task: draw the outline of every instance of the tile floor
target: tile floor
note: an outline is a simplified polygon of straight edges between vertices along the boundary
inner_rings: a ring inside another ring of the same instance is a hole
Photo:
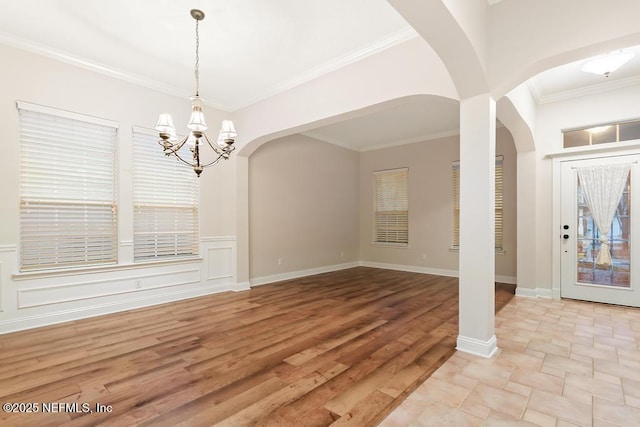
[[[566,300],[559,301],[515,297],[496,317],[496,334],[500,351],[493,359],[488,360],[457,352],[379,425],[383,427],[457,426],[640,426],[640,309]]]

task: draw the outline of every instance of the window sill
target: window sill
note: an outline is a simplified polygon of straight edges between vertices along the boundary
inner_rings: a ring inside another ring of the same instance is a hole
[[[496,255],[505,255],[507,252],[503,249],[496,249],[495,252]],[[459,252],[459,248],[457,247],[451,247],[450,249],[449,247],[449,252],[453,253],[457,253]]]
[[[390,248],[396,248],[405,249],[409,248],[409,245],[407,244],[387,243],[384,243],[375,242],[371,243],[371,246],[377,247]]]
[[[46,270],[23,272],[16,273],[12,275],[12,279],[16,281],[54,277],[59,277],[111,272],[115,271],[132,270],[143,268],[193,263],[196,262],[201,263],[204,259],[198,255],[191,257],[186,257],[163,260],[140,261],[140,262],[125,264],[117,264],[101,265],[73,268],[52,269]]]

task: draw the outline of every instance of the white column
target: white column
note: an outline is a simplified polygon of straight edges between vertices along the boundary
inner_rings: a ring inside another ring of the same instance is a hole
[[[495,334],[495,223],[495,125],[496,121],[495,102],[488,93],[461,100],[460,113],[460,218],[459,279],[459,333],[456,349],[488,358],[494,355],[497,350]]]

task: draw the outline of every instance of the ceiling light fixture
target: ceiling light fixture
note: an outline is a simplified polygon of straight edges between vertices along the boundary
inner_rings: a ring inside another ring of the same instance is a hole
[[[160,138],[158,142],[163,148],[165,155],[169,156],[173,154],[182,162],[192,167],[198,178],[204,168],[217,163],[222,159],[228,160],[230,154],[235,148],[233,144],[237,133],[231,120],[223,120],[221,129],[215,143],[212,142],[205,132],[208,128],[203,113],[203,103],[199,96],[199,23],[205,16],[201,10],[193,9],[189,12],[196,22],[196,49],[195,72],[194,72],[196,87],[195,95],[190,98],[192,107],[190,120],[187,126],[190,130],[189,134],[180,140],[177,139],[172,119],[169,113],[161,113],[155,128],[159,133]],[[205,141],[215,153],[214,160],[203,164],[201,160],[201,147],[204,147]],[[178,153],[187,141],[192,153],[192,161],[186,160]]]
[[[610,73],[614,72],[631,59],[635,55],[631,52],[620,50],[600,55],[595,57],[587,61],[582,65],[581,70],[585,72],[601,75],[608,77]]]

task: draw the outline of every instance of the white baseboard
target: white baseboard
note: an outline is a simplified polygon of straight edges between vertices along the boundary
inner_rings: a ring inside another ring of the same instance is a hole
[[[318,274],[342,270],[359,266],[359,262],[351,262],[349,263],[339,264],[290,272],[266,276],[250,279],[250,286],[258,286],[276,282],[298,278]]]
[[[457,343],[456,350],[471,354],[485,358],[491,358],[496,354],[498,350],[496,336],[492,336],[488,341],[484,341],[459,335],[457,339]]]
[[[384,263],[364,261],[361,261],[358,265],[368,267],[402,271],[436,275],[450,277],[459,277],[459,272],[456,270],[441,269],[426,267],[413,266],[397,264]],[[500,283],[515,284],[517,283],[516,277],[511,276],[495,275],[495,281]]]
[[[0,334],[61,323],[134,309],[192,298],[228,291],[240,290],[236,283],[224,283],[213,286],[208,284],[195,285],[186,290],[176,290],[130,299],[124,302],[112,302],[85,306],[78,308],[16,318],[12,318],[0,321]]]
[[[419,273],[436,275],[450,277],[458,277],[458,271],[454,270],[440,269],[425,267],[404,265],[398,264],[384,263],[365,261],[360,261],[358,265],[366,267],[377,268],[400,271]]]
[[[513,284],[517,284],[517,278],[513,276],[509,276],[497,275],[495,277],[495,281],[499,283]]]
[[[542,288],[536,288],[534,289],[530,288],[516,287],[516,296],[532,298],[542,298],[551,299],[555,297],[555,290]],[[559,297],[559,289],[558,291],[558,299]]]
[[[244,281],[246,282],[238,282],[232,290],[236,292],[250,290],[251,285],[249,281]]]

